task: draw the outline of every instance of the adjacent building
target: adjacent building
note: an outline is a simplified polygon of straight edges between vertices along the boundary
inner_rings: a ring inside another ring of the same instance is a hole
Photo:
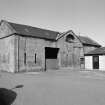
[[[99,70],[97,69],[105,71],[105,47],[100,47],[102,48],[98,48],[89,52],[85,54],[85,69],[89,70],[93,70],[95,69]]]

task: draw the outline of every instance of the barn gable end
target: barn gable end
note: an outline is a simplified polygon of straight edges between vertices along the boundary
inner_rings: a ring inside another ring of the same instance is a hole
[[[73,31],[71,30],[69,31],[68,31],[64,33],[60,36],[59,37],[57,41],[57,47],[61,48],[60,49],[59,54],[58,56],[60,61],[59,64],[61,67],[68,67],[75,68],[73,67],[77,68],[81,68],[80,59],[80,58],[84,56],[82,43],[80,41]]]
[[[0,38],[2,38],[10,36],[14,34],[15,33],[15,29],[14,31],[13,27],[11,27],[10,23],[9,25],[7,21],[3,20],[0,22]]]

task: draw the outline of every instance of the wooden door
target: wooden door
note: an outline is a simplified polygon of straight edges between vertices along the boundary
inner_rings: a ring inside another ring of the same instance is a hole
[[[99,69],[99,56],[93,56],[93,69]]]

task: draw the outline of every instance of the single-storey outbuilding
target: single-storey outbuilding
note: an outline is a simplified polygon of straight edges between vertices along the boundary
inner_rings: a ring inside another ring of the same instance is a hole
[[[94,69],[104,70],[105,72],[105,47],[100,47],[102,48],[98,48],[89,52],[86,54],[85,55],[85,69],[93,70]]]

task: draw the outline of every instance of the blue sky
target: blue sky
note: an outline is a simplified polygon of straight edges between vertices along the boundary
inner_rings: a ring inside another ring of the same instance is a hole
[[[105,0],[0,0],[0,19],[2,19],[17,23],[26,24],[41,28],[49,29],[51,30],[63,32],[68,30],[72,30],[77,34],[83,35],[84,36],[88,36],[93,39],[97,41],[104,46],[105,46],[105,5]]]

